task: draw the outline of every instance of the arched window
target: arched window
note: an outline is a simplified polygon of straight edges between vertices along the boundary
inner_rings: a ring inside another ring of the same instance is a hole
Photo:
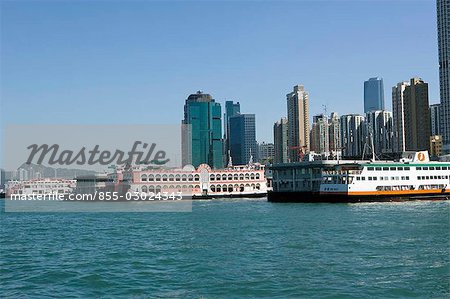
[[[175,175],[171,174],[169,176],[169,181],[174,181],[174,176]]]
[[[161,176],[162,175],[158,174],[155,176],[155,180],[157,181],[161,181]]]
[[[187,181],[187,176],[188,175],[184,174],[182,176],[182,181]]]
[[[234,174],[233,178],[234,176],[234,180],[236,180],[236,182],[239,178],[238,174]]]
[[[154,186],[150,185],[149,187],[148,185],[148,192],[150,193],[154,193],[155,189]]]
[[[175,181],[177,181],[177,182],[181,180],[181,178],[179,174],[178,173],[175,177]]]
[[[256,173],[256,178],[257,180],[260,179],[260,174],[258,173]]]
[[[233,180],[233,175],[232,174],[228,174],[228,179],[229,181]]]
[[[193,181],[193,175],[191,174],[189,175],[188,176],[188,181],[191,181],[189,182]]]
[[[148,189],[147,190],[147,186],[142,186],[142,190],[141,188],[142,192],[147,193]]]
[[[219,185],[217,185],[216,190],[216,192],[221,192],[221,186]]]
[[[148,175],[148,181],[154,181],[154,176],[155,175],[152,174]]]
[[[248,173],[245,174],[245,179],[248,180],[249,180],[250,177]]]
[[[161,191],[161,186],[157,185],[155,188],[155,193],[160,193]]]
[[[166,174],[162,175],[162,181],[167,181],[168,178]]]
[[[244,180],[244,174],[240,174],[239,176],[239,180]]]
[[[240,192],[243,192],[244,190],[244,184],[240,184],[239,189],[240,187]]]
[[[253,173],[250,174],[250,179],[253,180],[255,179],[255,174]]]
[[[142,175],[141,176],[141,181],[146,182],[147,180],[147,176],[148,175],[144,174]]]
[[[216,180],[219,181],[221,180],[221,178],[220,174],[217,174],[216,176]]]
[[[210,176],[210,181],[214,181],[215,179],[215,177],[212,173]]]
[[[256,189],[259,190],[260,190],[260,184],[258,184],[260,183],[256,184]]]
[[[199,181],[199,176],[197,173],[194,177],[194,179],[195,181]]]
[[[200,189],[200,185],[195,185],[195,189]]]
[[[210,188],[211,192],[215,192],[216,190],[215,185],[211,185]]]
[[[228,186],[228,192],[233,192],[233,185],[231,184],[229,185]]]

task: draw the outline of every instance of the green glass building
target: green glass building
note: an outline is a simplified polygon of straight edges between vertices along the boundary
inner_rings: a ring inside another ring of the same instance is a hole
[[[199,91],[195,94],[191,94],[187,99],[184,107],[183,134],[182,146],[183,146],[182,158],[183,165],[191,164],[196,167],[202,164],[206,164],[216,169],[223,168],[223,150],[221,112],[221,107],[220,103],[216,103],[214,99],[208,93],[207,95]]]

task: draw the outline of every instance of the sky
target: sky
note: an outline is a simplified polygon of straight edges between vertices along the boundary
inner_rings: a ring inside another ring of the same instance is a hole
[[[212,95],[216,101],[234,100],[241,102],[241,113],[256,113],[257,141],[273,142],[273,123],[286,115],[286,94],[292,91],[294,85],[303,84],[310,95],[310,116],[321,113],[325,104],[329,115],[333,110],[340,114],[363,113],[363,81],[378,76],[384,79],[386,108],[391,109],[391,86],[417,76],[429,83],[430,104],[439,102],[438,56],[435,1],[338,1],[86,1],[73,1],[1,1],[0,30],[0,114],[2,127],[12,124],[179,124],[183,116],[183,104],[188,95],[199,90]]]

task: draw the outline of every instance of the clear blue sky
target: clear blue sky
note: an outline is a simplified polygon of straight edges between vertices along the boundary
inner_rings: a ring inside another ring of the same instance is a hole
[[[183,104],[189,94],[199,90],[209,93],[218,101],[235,100],[240,102],[242,113],[256,113],[258,141],[271,141],[273,122],[286,115],[286,95],[294,85],[302,83],[310,93],[311,116],[322,112],[322,105],[327,104],[328,112],[335,111],[342,113],[363,113],[363,81],[374,76],[384,77],[386,105],[391,108],[391,87],[400,81],[419,76],[429,83],[430,103],[439,102],[437,45],[435,1],[230,1],[226,2],[206,1],[133,1],[2,1],[1,6],[1,125],[9,123],[179,123],[183,115]]]

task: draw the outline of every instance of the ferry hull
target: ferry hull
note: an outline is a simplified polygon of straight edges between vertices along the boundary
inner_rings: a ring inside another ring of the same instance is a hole
[[[394,195],[384,194],[374,195],[376,194],[359,195],[337,194],[321,194],[317,192],[268,192],[268,202],[292,202],[315,203],[344,203],[367,202],[396,202],[420,200],[450,200],[450,192],[432,193],[410,194],[400,194]]]

